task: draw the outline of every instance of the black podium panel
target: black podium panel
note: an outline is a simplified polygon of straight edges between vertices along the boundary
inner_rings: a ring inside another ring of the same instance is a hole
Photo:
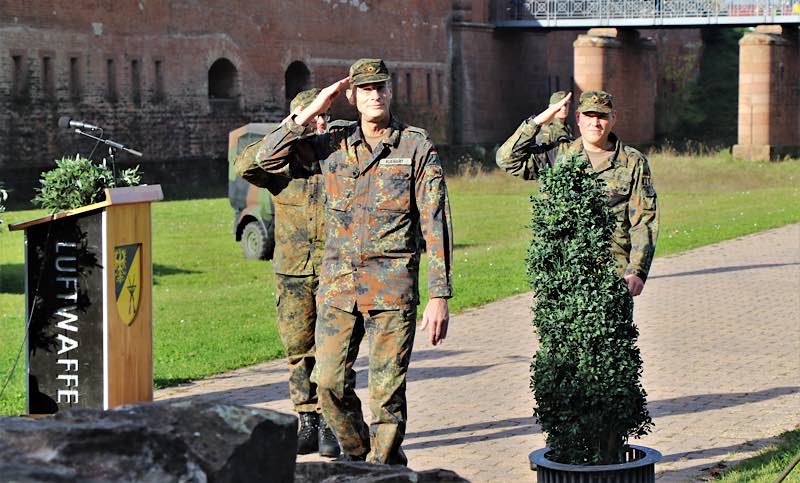
[[[28,414],[46,414],[73,407],[103,408],[104,399],[104,318],[103,223],[103,210],[96,210],[26,228],[26,310],[30,324],[27,344],[28,354]]]

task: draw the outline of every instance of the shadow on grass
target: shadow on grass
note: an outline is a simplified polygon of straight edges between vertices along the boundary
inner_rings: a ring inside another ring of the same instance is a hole
[[[796,429],[785,432],[772,440],[766,440],[769,445],[765,448],[761,448],[758,454],[744,460],[730,469],[740,479],[749,481],[761,473],[768,473],[770,478],[775,478],[778,482],[779,473],[788,472],[785,477],[785,481],[800,481],[800,464],[795,458],[800,457],[800,426]]]
[[[155,377],[154,380],[154,389],[158,390],[164,388],[177,386],[183,384],[189,383],[197,379],[176,377],[172,378],[167,378]]]
[[[724,446],[690,451],[679,453],[665,454],[659,464],[670,463],[680,461],[690,462],[695,460],[710,459],[718,460],[713,463],[709,462],[673,470],[658,471],[658,465],[656,469],[659,479],[666,480],[676,480],[695,481],[706,480],[711,478],[715,479],[734,469],[756,468],[769,463],[772,459],[790,456],[788,447],[777,447],[762,454],[741,460],[741,453],[745,451],[760,451],[780,441],[775,437],[770,437]],[[732,456],[730,460],[723,459],[728,455]]]
[[[159,278],[173,275],[188,274],[196,274],[201,272],[197,271],[179,268],[176,267],[158,264],[153,264],[153,282],[155,286],[160,283]]]
[[[25,267],[24,264],[16,264],[6,264],[0,265],[0,293],[13,294],[24,294]],[[196,274],[201,272],[164,265],[158,264],[153,264],[154,285],[159,284],[160,278],[172,275],[185,274]]]
[[[0,293],[13,294],[20,294],[24,293],[24,276],[25,278],[24,264],[4,264],[0,266]]]

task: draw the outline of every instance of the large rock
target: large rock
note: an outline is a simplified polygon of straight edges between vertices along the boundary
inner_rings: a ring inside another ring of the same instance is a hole
[[[296,417],[271,411],[222,404],[179,401],[167,401],[128,406],[112,411],[81,409],[66,411],[41,420],[21,418],[0,418],[0,474],[3,481],[65,482],[69,481],[228,482],[259,481],[290,482],[294,479],[297,423]]]
[[[403,466],[377,465],[362,463],[340,462],[306,462],[297,464],[295,475],[295,483],[431,483],[469,483],[467,479],[462,478],[452,471],[439,469],[417,472]]]

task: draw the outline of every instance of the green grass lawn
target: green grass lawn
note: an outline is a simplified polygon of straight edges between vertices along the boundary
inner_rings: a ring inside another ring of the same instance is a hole
[[[720,481],[728,483],[774,483],[796,455],[800,454],[800,428],[782,434],[776,444],[767,448],[758,455],[748,459],[726,471],[717,478]],[[783,481],[787,483],[800,483],[800,465],[797,465]]]
[[[153,205],[154,301],[154,349],[156,386],[162,387],[282,356],[282,351],[274,322],[274,284],[270,263],[244,260],[230,232],[232,212],[226,199],[157,202]],[[693,158],[654,154],[650,161],[662,211],[657,256],[664,256],[722,240],[800,221],[800,160],[769,164],[733,161],[726,155]],[[450,309],[456,312],[528,290],[525,275],[525,253],[530,236],[526,228],[530,215],[529,195],[536,192],[536,183],[525,182],[497,172],[449,179],[456,247],[454,266],[454,296]],[[0,377],[4,383],[23,340],[24,315],[23,260],[23,234],[4,231],[0,236]],[[0,414],[24,413],[24,364],[21,360],[0,403]],[[5,212],[4,221],[11,223],[42,216],[40,211]]]

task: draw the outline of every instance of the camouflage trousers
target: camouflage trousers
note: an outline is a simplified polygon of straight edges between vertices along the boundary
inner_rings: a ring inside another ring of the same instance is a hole
[[[363,313],[357,309],[352,313],[327,305],[321,305],[317,324],[316,339],[318,364],[315,373],[322,413],[336,435],[344,453],[359,456],[367,454],[367,462],[389,464],[407,464],[407,460],[401,449],[407,423],[406,379],[416,329],[416,307],[400,310],[371,310]],[[355,373],[353,365],[358,355],[359,346],[366,332],[369,343],[369,391],[372,422],[368,429],[363,417],[360,400],[355,392]]]
[[[289,276],[275,273],[278,331],[286,352],[289,369],[289,387],[290,397],[297,412],[316,412],[318,408],[317,387],[311,380],[311,374],[315,365],[315,328],[317,315],[315,297],[320,282],[316,275],[304,276]]]

